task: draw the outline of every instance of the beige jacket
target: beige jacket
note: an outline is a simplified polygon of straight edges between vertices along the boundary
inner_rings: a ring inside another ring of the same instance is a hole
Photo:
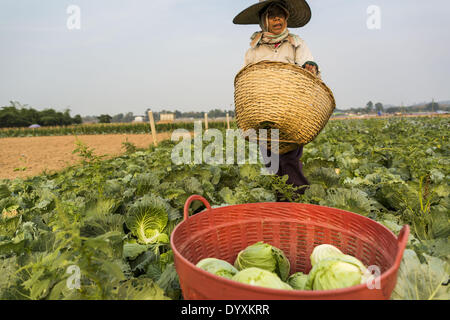
[[[261,44],[259,38],[255,38],[251,43],[251,48],[246,52],[244,66],[266,60],[282,62],[295,64],[302,66],[307,61],[315,61],[310,50],[303,39],[297,36],[293,37],[290,36],[283,41],[276,49],[273,45]]]

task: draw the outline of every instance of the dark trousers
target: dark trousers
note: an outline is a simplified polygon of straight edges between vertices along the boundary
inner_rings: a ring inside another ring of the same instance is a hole
[[[279,156],[279,168],[275,175],[281,176],[288,175],[288,179],[286,183],[292,185],[296,187],[306,186],[310,184],[303,173],[303,165],[300,159],[303,153],[303,146],[298,146],[297,148],[291,151],[286,153]],[[269,159],[265,158],[265,152],[261,152],[264,158],[266,163],[266,167],[269,168],[271,163],[267,163]],[[304,187],[297,191],[298,194],[303,194],[307,188]],[[267,149],[267,154],[270,158],[271,151],[270,149]]]

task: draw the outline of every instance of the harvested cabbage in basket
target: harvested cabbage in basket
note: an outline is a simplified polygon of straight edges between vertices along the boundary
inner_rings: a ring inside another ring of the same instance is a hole
[[[305,285],[305,290],[328,290],[345,288],[361,284],[367,281],[368,272],[365,266],[357,258],[343,253],[337,248],[328,244],[323,244],[314,248],[314,249],[310,257],[312,267]]]
[[[232,279],[239,282],[251,285],[264,287],[269,288],[287,290],[293,290],[288,284],[284,282],[275,274],[266,270],[254,267],[252,267],[243,270],[237,273]]]
[[[234,275],[238,273],[238,272],[239,271],[226,261],[214,258],[206,258],[198,262],[196,266],[206,271],[214,274],[218,276],[220,276],[231,279]]]
[[[256,286],[285,290],[330,290],[350,287],[365,283],[371,275],[362,262],[353,256],[347,255],[333,245],[323,244],[315,247],[310,257],[312,268],[308,274],[297,272],[290,275],[290,263],[283,251],[266,243],[258,242],[239,252],[233,267],[228,262],[213,258],[204,259],[196,265],[207,271],[232,280]]]
[[[269,244],[258,242],[239,252],[234,265],[239,270],[243,270],[247,268],[254,267],[260,268],[277,274],[281,280],[286,281],[289,276],[290,268],[290,263],[283,251]]]

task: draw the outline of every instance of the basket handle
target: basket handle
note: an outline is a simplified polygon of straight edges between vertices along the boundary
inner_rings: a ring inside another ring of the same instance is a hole
[[[398,249],[396,258],[395,263],[395,267],[398,268],[400,266],[404,251],[408,242],[409,235],[410,233],[410,229],[409,225],[405,225],[400,232],[398,236]]]
[[[186,201],[184,208],[184,221],[186,221],[189,217],[189,208],[192,202],[196,200],[198,200],[202,202],[207,208],[209,210],[211,210],[211,207],[208,201],[203,197],[199,195],[191,195]]]

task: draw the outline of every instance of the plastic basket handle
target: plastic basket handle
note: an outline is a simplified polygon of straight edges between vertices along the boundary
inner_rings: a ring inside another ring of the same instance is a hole
[[[408,242],[409,235],[410,233],[410,229],[409,225],[405,225],[400,232],[398,236],[398,250],[395,262],[395,267],[397,268],[400,266],[404,251]]]
[[[186,221],[189,217],[189,208],[192,202],[196,200],[198,200],[202,202],[207,208],[209,210],[211,210],[211,207],[208,201],[203,197],[199,195],[191,195],[186,201],[184,208],[184,221]]]

